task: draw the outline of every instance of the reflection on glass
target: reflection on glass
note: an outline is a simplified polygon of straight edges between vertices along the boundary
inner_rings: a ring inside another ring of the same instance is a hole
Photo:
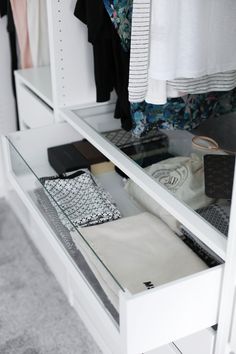
[[[43,181],[41,178],[40,173],[50,176],[55,173],[49,165],[44,163],[43,170],[38,160],[39,165],[33,169],[29,164],[33,165],[33,161],[26,161],[20,154],[25,152],[23,147],[19,148],[16,140],[9,138],[9,149],[12,165],[13,172],[17,179],[19,185],[38,208],[58,241],[62,244],[65,252],[72,260],[76,267],[78,267],[89,285],[99,298],[108,312],[117,323],[119,323],[119,314],[112,304],[109,298],[93,272],[83,254],[76,246],[68,228],[68,224],[71,224],[74,236],[77,234],[77,238],[81,239],[80,243],[84,248],[88,247],[87,243],[73,226],[69,218],[67,219],[67,227],[63,225],[63,224],[58,217],[58,213],[52,203],[53,196],[50,195],[45,189]],[[114,287],[117,297],[120,288],[114,279],[109,278],[109,281],[114,283]],[[104,273],[109,271],[105,268]]]
[[[151,130],[139,138],[133,137],[131,132],[127,132],[117,127],[117,123],[113,116],[112,107],[104,114],[101,108],[96,108],[96,116],[90,111],[89,121],[84,110],[77,110],[76,114],[99,132],[114,145],[140,166],[144,168],[145,172],[170,192],[179,200],[197,213],[212,226],[222,233],[223,237],[227,236],[228,229],[234,172],[235,154],[231,153],[236,151],[236,140],[233,136],[235,131],[236,113],[232,113],[221,117],[213,117],[209,119],[192,132],[176,130]],[[153,200],[133,182],[128,180],[126,190],[147,210],[162,218],[166,223],[168,219],[173,219],[167,212],[160,214],[158,207],[152,208]],[[179,223],[176,221],[171,224],[172,229],[177,233],[181,233]],[[105,121],[109,122],[110,127],[114,123],[113,129],[106,129]],[[228,140],[229,128],[226,128],[227,124],[233,132]],[[192,142],[195,135],[203,137]],[[98,124],[101,118],[103,125]]]

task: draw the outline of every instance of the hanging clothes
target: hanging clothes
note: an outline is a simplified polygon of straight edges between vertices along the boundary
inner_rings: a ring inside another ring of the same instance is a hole
[[[131,31],[129,34],[132,38],[130,50],[130,58],[129,81],[129,99],[131,103],[141,102],[145,100],[147,90],[148,82],[148,67],[149,61],[150,27],[150,21],[151,11],[150,0],[133,0],[132,27]]]
[[[204,121],[213,116],[217,116],[231,112],[236,112],[236,89],[229,92],[215,92],[199,95],[189,95],[182,98],[168,99],[166,105],[158,105],[148,104],[144,101],[141,103],[135,103],[131,105],[132,110],[133,128],[133,134],[138,137],[145,134],[152,129],[178,129],[191,130],[199,126]]]
[[[166,104],[157,105],[147,103],[143,100],[131,104],[131,109],[133,125],[133,134],[138,137],[145,134],[149,130],[154,128],[171,129],[183,129],[190,130],[198,126],[202,121],[207,119],[214,114],[222,114],[236,110],[236,89],[229,92],[217,92],[201,94],[193,94],[184,96],[185,92],[179,92],[179,97],[168,99]],[[130,43],[131,33],[131,24],[127,25],[127,21],[129,21],[132,10],[132,2],[125,2],[121,0],[103,0],[106,8],[114,25],[118,28],[117,24],[119,24],[119,28],[125,28],[125,41],[123,40],[121,31],[120,30],[121,43]],[[146,31],[149,28],[148,23],[150,20],[150,0],[134,0],[133,6],[136,10],[136,17],[132,16],[132,23],[137,25],[135,36],[143,35],[143,31],[139,31],[139,26],[144,27],[146,22]],[[133,54],[137,55],[137,58],[134,58],[134,62],[141,60],[140,53],[144,53],[144,59],[148,59],[148,57],[149,35],[143,38],[145,42],[143,48],[134,47]],[[143,85],[147,84],[145,78],[149,73],[142,68],[144,77]],[[140,73],[139,70],[134,70],[132,74]],[[125,21],[126,27],[120,24]],[[129,14],[129,17],[125,17],[125,14]],[[126,9],[129,5],[129,11]],[[174,89],[171,94],[174,95]]]
[[[7,0],[1,0],[0,5],[0,17],[2,17],[7,14]]]
[[[120,38],[123,49],[127,52],[129,51],[130,47],[130,39],[131,41],[130,35],[131,31],[132,13],[132,1],[134,0],[119,1],[107,0],[103,0],[104,4],[107,11],[116,30]]]
[[[16,101],[16,89],[14,75],[14,71],[18,69],[18,58],[17,54],[16,35],[16,31],[11,7],[10,0],[2,0],[0,3],[0,17],[7,16],[7,29],[9,36],[10,49],[11,57],[11,70],[12,88],[15,99],[16,122],[17,131],[18,129],[19,131],[19,122],[17,106]]]
[[[156,80],[149,77],[145,99],[146,103],[157,104],[165,104],[168,98],[182,97],[188,94],[201,94],[210,92],[215,91],[230,91],[236,87],[236,71],[229,71],[229,72],[213,74],[204,76],[205,77],[190,79],[177,79],[172,81]]]
[[[7,30],[9,34],[10,47],[11,55],[11,59],[12,79],[12,84],[14,95],[16,96],[15,82],[14,77],[14,70],[17,70],[18,66],[17,54],[16,45],[16,33],[15,28],[10,1],[11,0],[0,1],[0,17],[7,15]]]
[[[168,67],[171,63],[177,66],[178,59],[182,65],[183,60],[187,61],[188,65],[184,66],[183,70],[189,65],[189,61],[198,64],[198,59],[208,47],[202,44],[206,39],[199,41],[203,36],[202,32],[203,28],[196,25],[196,16],[198,20],[197,23],[208,21],[208,17],[202,16],[199,10],[204,6],[210,11],[214,11],[214,22],[218,17],[217,24],[213,24],[219,32],[220,24],[224,18],[228,18],[229,7],[226,7],[225,12],[221,11],[222,4],[217,6],[210,0],[206,2],[198,2],[191,0],[191,4],[183,2],[183,6],[179,7],[180,2],[172,1],[173,6],[169,12],[169,4],[161,0],[152,2],[152,7],[150,0],[134,0],[133,7],[131,52],[130,65],[129,90],[129,98],[130,102],[140,102],[144,100],[149,103],[156,104],[166,104],[167,98],[176,97],[180,97],[187,93],[196,94],[200,94],[215,91],[228,91],[233,89],[236,85],[236,70],[230,70],[230,64],[225,60],[225,68],[230,71],[217,72],[198,77],[191,72],[185,76],[175,76],[178,78],[171,77],[166,67],[165,71],[164,66]],[[235,25],[229,30],[224,29],[225,42],[229,44],[228,40],[228,36],[235,37]],[[211,45],[219,46],[219,51],[224,50],[223,45],[219,43],[218,37],[214,34]],[[186,41],[182,43],[183,50],[177,45],[179,33],[186,37]],[[218,71],[223,59],[219,56],[218,58],[214,57],[214,61],[218,61]],[[158,67],[159,72],[159,76],[156,76],[151,72]],[[147,69],[149,64],[149,46],[151,49],[149,73]],[[201,62],[211,66],[212,61],[206,60]],[[191,50],[195,51],[198,44],[199,53],[191,53]],[[212,34],[207,28],[206,35],[212,36]],[[175,55],[171,52],[170,45],[172,40],[172,51],[176,51]],[[188,11],[188,20],[183,14]],[[234,61],[231,59],[231,64],[235,66]],[[231,22],[234,17],[231,13]],[[196,46],[191,44],[197,41]],[[143,27],[145,31],[143,34],[142,29]],[[196,8],[193,12],[194,4]],[[155,53],[159,58],[155,58]],[[190,55],[187,59],[185,55]],[[152,19],[150,14],[152,11]],[[146,53],[145,57],[142,53]],[[160,62],[160,66],[156,64]]]
[[[235,40],[236,28],[236,1],[194,0],[154,0],[152,4],[151,37],[149,75],[151,78],[159,80],[172,80],[178,78],[195,78],[236,69],[236,44]]]
[[[230,91],[236,87],[236,70],[230,71],[208,75],[199,78],[189,79],[181,78],[183,79],[176,79],[172,81],[168,81],[168,86],[180,91],[194,94],[203,93],[214,91]]]
[[[32,66],[32,60],[30,48],[29,37],[28,33],[27,12],[27,0],[10,0],[12,9],[13,16],[17,34],[20,51],[21,63],[21,69],[33,67]]]
[[[33,66],[35,67],[49,65],[50,62],[49,55],[48,28],[46,0],[27,0],[27,16],[29,39]]]
[[[11,58],[12,78],[12,83],[14,96],[16,97],[16,90],[14,76],[14,71],[18,69],[18,62],[17,49],[17,45],[16,30],[14,22],[12,10],[10,2],[10,0],[8,0],[7,3],[7,19],[8,17],[7,24],[7,30],[9,34],[10,46],[11,54]]]
[[[116,0],[102,0],[114,26],[117,30],[122,44],[125,50],[128,48],[128,52],[130,56],[130,52],[128,45],[130,45],[131,33],[131,20],[132,18],[133,30],[135,24],[135,33],[132,33],[140,40],[137,42],[142,43],[141,50],[137,44],[133,44],[133,55],[133,63],[137,63],[133,71],[131,67],[129,74],[134,75],[135,79],[134,82],[138,82],[138,86],[141,84],[147,85],[145,78],[148,74],[148,62],[143,66],[142,60],[148,60],[149,42],[150,3],[150,0],[136,0],[136,17],[132,16],[132,10],[133,0],[128,1]],[[152,127],[156,126],[162,116],[162,106],[158,106],[150,105],[145,102],[139,102],[135,104],[131,104],[132,126],[134,135],[138,137]],[[165,121],[171,119],[171,123],[167,126],[171,126],[172,121],[175,121],[177,126],[181,122],[181,128],[183,124],[181,120],[176,118],[176,112],[173,116],[166,112],[165,117]],[[184,105],[184,101],[176,101],[173,105],[173,114],[175,111],[177,105],[178,111],[182,111]],[[144,81],[136,79],[140,73],[144,76]],[[186,114],[186,121],[188,116]]]
[[[193,94],[210,92],[215,90],[220,91],[232,90],[236,85],[236,45],[234,39],[236,31],[236,5],[225,6],[223,1],[216,2],[213,0],[191,0],[187,2],[180,0],[171,0],[168,4],[163,0],[152,1],[152,13],[150,37],[150,54],[148,91],[145,98],[147,102],[156,104],[165,103],[168,96],[168,91],[170,87],[175,90]],[[228,26],[224,25],[226,18]]]
[[[105,102],[110,100],[110,94],[114,88],[118,97],[115,112],[115,118],[120,118],[121,122],[122,128],[126,130],[130,130],[132,126],[130,107],[128,99],[128,91],[129,55],[122,48],[119,37],[110,20],[105,8],[102,0],[78,0],[75,8],[74,15],[88,26],[88,40],[93,46],[95,81],[97,93],[97,102]]]

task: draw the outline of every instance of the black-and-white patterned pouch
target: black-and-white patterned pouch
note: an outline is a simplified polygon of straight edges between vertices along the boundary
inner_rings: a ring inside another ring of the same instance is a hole
[[[98,183],[88,170],[79,170],[79,171],[67,177],[49,177],[41,178],[41,181],[52,204],[56,210],[59,217],[64,226],[66,226],[70,231],[82,227],[90,226],[118,219],[122,216],[114,203],[110,194],[104,190],[102,186]]]

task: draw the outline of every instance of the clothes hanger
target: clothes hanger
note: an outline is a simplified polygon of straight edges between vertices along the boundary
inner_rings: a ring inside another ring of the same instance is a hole
[[[232,155],[236,155],[236,152],[234,151],[227,150],[220,147],[218,143],[213,139],[209,137],[205,136],[194,136],[192,139],[192,146],[200,150],[209,150],[209,152],[217,152],[221,153],[223,152]]]

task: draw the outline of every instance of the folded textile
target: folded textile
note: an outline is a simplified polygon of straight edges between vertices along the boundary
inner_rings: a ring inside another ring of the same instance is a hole
[[[196,212],[200,215],[207,221],[210,223],[224,235],[227,237],[228,233],[230,213],[230,204],[228,203],[220,205],[216,203],[204,208],[197,209]],[[223,261],[190,231],[183,225],[181,225],[182,239],[209,267],[212,267],[222,263]]]
[[[213,267],[223,263],[223,260],[217,255],[207,246],[188,230],[183,227],[181,227],[182,235],[180,235],[181,240],[196,254],[197,254],[202,261],[209,267]]]
[[[213,199],[206,197],[204,190],[204,172],[202,160],[196,155],[192,153],[191,157],[175,157],[157,163],[145,168],[146,173],[154,178],[159,183],[169,190],[171,192],[179,199],[195,210],[196,209],[207,206],[213,202]],[[143,206],[147,210],[155,215],[160,217],[172,230],[179,234],[180,234],[179,223],[175,218],[160,205],[140,187],[131,180],[127,181],[125,188],[133,198]]]
[[[89,226],[117,219],[121,217],[120,212],[115,205],[111,197],[94,178],[89,171],[85,171],[79,170],[76,174],[63,178],[54,177],[42,178],[41,180],[47,192],[49,199],[56,210],[61,221],[70,231],[76,228]]]
[[[116,282],[110,280],[113,276],[123,289],[128,289],[130,293],[135,294],[208,268],[206,266],[169,228],[169,227],[158,218],[147,212],[137,215],[125,218],[112,222],[96,226],[81,229],[80,231],[83,237],[88,244],[87,248],[81,243],[85,243],[77,233],[73,232],[71,234],[76,245],[84,254],[92,270],[98,275],[98,279],[103,287],[106,294],[112,294],[112,302],[117,308],[118,304],[114,304],[118,296]],[[109,269],[109,273],[105,268]]]
[[[228,235],[229,222],[230,214],[230,204],[221,205],[216,203],[204,208],[199,208],[201,209],[196,210],[202,217],[210,223],[223,234],[227,237]]]

